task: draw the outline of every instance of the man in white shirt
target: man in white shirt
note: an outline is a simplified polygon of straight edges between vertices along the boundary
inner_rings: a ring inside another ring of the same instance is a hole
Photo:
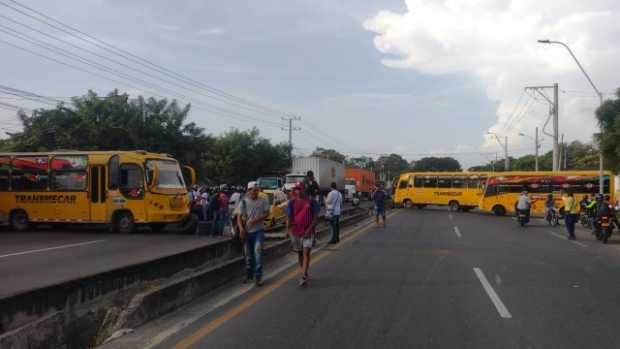
[[[341,214],[341,207],[343,199],[342,195],[337,189],[337,185],[334,181],[331,184],[331,191],[329,192],[325,201],[326,205],[326,212],[325,217],[330,221],[332,230],[332,237],[329,243],[331,244],[335,244],[339,242],[339,217]]]

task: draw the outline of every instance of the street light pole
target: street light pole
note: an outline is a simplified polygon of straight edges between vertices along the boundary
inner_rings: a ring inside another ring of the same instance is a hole
[[[539,140],[538,131],[538,127],[536,127],[535,130],[535,137],[532,137],[521,132],[520,131],[519,136],[521,136],[529,138],[534,140],[535,146],[535,171],[538,172],[539,170],[539,150],[541,146]]]
[[[487,134],[493,135],[500,146],[504,149],[505,163],[505,170],[503,171],[509,171],[510,169],[510,162],[508,154],[508,138],[506,135],[503,144],[502,142],[497,134],[493,132],[488,131]]]
[[[563,46],[569,53],[572,57],[579,68],[584,75],[599,98],[600,105],[602,106],[603,102],[603,95],[600,91],[595,85],[577,58],[572,51],[569,46],[562,42],[558,41],[547,40],[538,40],[539,43],[548,44],[555,44]],[[604,170],[602,150],[600,148],[600,143],[599,145],[599,193],[603,195],[604,189]]]

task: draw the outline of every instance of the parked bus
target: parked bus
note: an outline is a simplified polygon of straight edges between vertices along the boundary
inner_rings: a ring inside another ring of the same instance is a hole
[[[394,204],[408,208],[414,206],[419,208],[423,208],[428,205],[448,205],[452,211],[456,211],[460,210],[467,211],[477,206],[482,196],[484,185],[487,179],[487,173],[477,172],[411,172],[402,174],[401,173],[394,191]]]
[[[148,225],[154,230],[160,230],[167,224],[181,222],[189,216],[189,201],[187,188],[178,162],[170,156],[142,151],[69,151],[42,153],[0,153],[0,222],[9,224],[15,231],[27,230],[31,223],[89,223],[108,224],[114,232],[131,233],[137,225]],[[195,182],[195,172],[190,167],[186,167],[191,176],[191,182]]]
[[[521,192],[526,191],[533,202],[531,214],[545,214],[545,201],[549,193],[554,195],[555,207],[563,211],[563,205],[560,192],[563,189],[572,192],[578,201],[586,195],[591,197],[599,193],[599,171],[570,171],[554,172],[547,171],[543,172],[513,172],[495,173],[488,178],[484,194],[480,203],[480,210],[491,212],[499,216],[515,212],[515,204]],[[613,181],[610,181],[611,172],[604,172],[604,193],[612,195],[615,193]]]

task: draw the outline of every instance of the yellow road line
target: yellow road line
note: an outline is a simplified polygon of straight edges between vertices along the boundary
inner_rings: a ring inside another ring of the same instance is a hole
[[[204,325],[196,331],[176,344],[173,349],[188,349],[200,340],[210,334],[228,321],[234,318],[262,299],[264,298],[299,274],[300,272],[296,267],[279,279],[267,285],[258,292],[250,296],[245,300],[230,310]],[[345,244],[358,238],[366,231],[375,226],[372,222],[367,226],[362,228],[358,231],[349,235],[341,241],[341,244]],[[312,264],[316,263],[333,252],[333,250],[325,250],[312,258]],[[401,211],[400,210],[388,215],[389,218]]]

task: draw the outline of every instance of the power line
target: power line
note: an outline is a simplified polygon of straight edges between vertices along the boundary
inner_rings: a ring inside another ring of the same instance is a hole
[[[39,16],[35,16],[20,9],[0,1],[0,4],[30,18],[71,36],[77,39],[104,50],[129,61],[151,70],[156,71],[169,77],[209,92],[222,98],[229,102],[238,105],[243,105],[265,113],[275,114],[279,116],[286,113],[271,107],[267,107],[237,96],[182,75],[142,57],[136,55],[128,51],[108,43],[67,24],[44,14],[17,1],[13,0],[8,0],[12,3]]]

